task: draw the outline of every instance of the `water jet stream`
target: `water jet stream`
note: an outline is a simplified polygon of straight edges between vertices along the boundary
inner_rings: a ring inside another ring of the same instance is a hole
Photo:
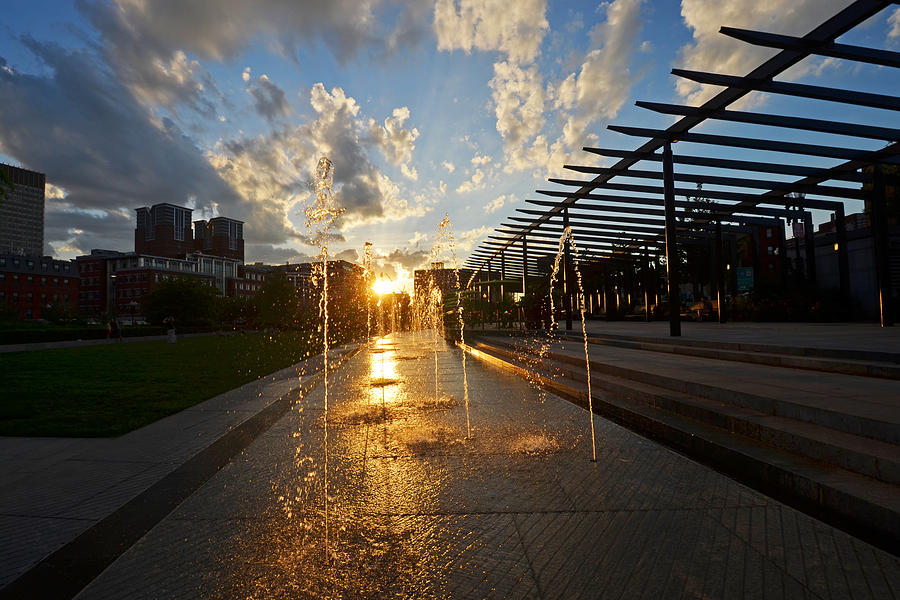
[[[585,301],[581,273],[577,266],[578,258],[578,253],[571,227],[566,227],[560,238],[558,250],[554,260],[549,292],[550,300],[551,320],[554,330],[558,329],[553,302],[553,285],[559,272],[560,262],[567,242],[571,244],[575,259],[572,266],[575,271],[579,293],[578,297],[581,316],[581,321],[584,344],[584,348],[587,380],[587,397],[592,447],[592,461],[596,463],[596,445],[592,405],[591,378],[585,318]],[[570,285],[567,273],[566,275],[566,285]]]
[[[329,324],[328,301],[328,232],[344,209],[333,206],[333,195],[334,167],[332,161],[323,155],[318,161],[315,174],[314,189],[314,203],[305,208],[307,228],[313,233],[312,240],[320,248],[322,261],[321,265],[323,286],[320,302],[320,314],[323,320],[323,342],[324,348],[323,357],[324,417],[324,476],[323,481],[325,544],[326,561],[330,559],[329,542],[328,499],[328,370],[329,366],[328,355],[328,328]]]

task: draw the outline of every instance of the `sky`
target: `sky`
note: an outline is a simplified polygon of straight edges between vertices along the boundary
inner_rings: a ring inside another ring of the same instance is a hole
[[[481,239],[569,163],[603,165],[603,159],[581,151],[583,145],[633,149],[641,142],[606,130],[608,124],[664,128],[672,119],[634,107],[634,100],[697,104],[716,90],[672,77],[672,67],[744,75],[773,53],[717,34],[721,24],[801,36],[850,3],[846,0],[663,0],[563,1],[545,0],[107,0],[5,0],[0,23],[0,161],[47,173],[45,248],[49,255],[69,259],[97,248],[133,251],[134,209],[165,201],[194,208],[194,219],[223,216],[244,220],[245,262],[304,262],[318,255],[303,217],[318,159],[327,155],[335,167],[334,201],[343,210],[329,243],[329,256],[360,262],[364,243],[372,242],[378,273],[409,290],[413,270],[431,263],[440,221],[448,214],[459,263]],[[882,68],[813,57],[791,69],[782,79],[892,94],[900,93],[896,74]],[[900,51],[900,7],[890,7],[843,38],[842,42]],[[815,102],[821,112],[814,116],[900,126],[895,113]],[[764,112],[796,114],[797,102],[753,93],[742,104]],[[735,133],[728,126],[714,124],[702,131]],[[437,259],[453,261],[445,239]]]

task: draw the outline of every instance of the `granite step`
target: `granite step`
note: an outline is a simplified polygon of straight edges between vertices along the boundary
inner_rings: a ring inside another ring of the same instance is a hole
[[[739,407],[621,377],[606,375],[592,378],[593,411],[648,437],[665,443],[750,485],[896,553],[900,536],[900,485],[898,448],[893,445]],[[583,357],[580,366],[554,352],[542,358],[537,369],[532,357],[495,339],[473,339],[468,350],[478,358],[517,374],[554,393],[587,407],[587,392]]]

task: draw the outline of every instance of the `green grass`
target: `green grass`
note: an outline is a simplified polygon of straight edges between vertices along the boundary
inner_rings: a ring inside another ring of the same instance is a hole
[[[163,341],[105,345],[0,354],[0,435],[98,437],[120,435],[297,362],[312,353],[321,353],[320,342],[314,345],[305,333],[283,333],[270,336],[262,333],[238,336],[186,338],[173,345]]]

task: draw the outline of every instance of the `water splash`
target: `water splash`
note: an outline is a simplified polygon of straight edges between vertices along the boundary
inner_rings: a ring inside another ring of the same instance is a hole
[[[313,185],[315,194],[313,203],[305,208],[306,224],[314,244],[320,248],[321,266],[321,273],[323,284],[320,300],[320,314],[323,324],[323,341],[324,349],[323,356],[324,416],[324,472],[323,483],[325,542],[326,559],[330,559],[329,538],[328,501],[328,372],[329,365],[328,354],[329,349],[328,276],[328,242],[329,232],[344,209],[334,206],[333,188],[334,176],[334,166],[329,158],[322,156],[317,163]]]
[[[551,320],[556,330],[556,322],[553,301],[553,284],[556,280],[566,243],[570,243],[574,254],[574,260],[572,266],[576,274],[579,295],[578,295],[584,346],[587,381],[587,397],[592,447],[592,461],[596,463],[596,444],[592,405],[591,378],[585,318],[585,300],[581,274],[578,268],[578,253],[571,227],[566,227],[559,241],[558,251],[555,257],[550,284],[550,298]],[[567,285],[571,284],[567,280]]]
[[[371,340],[371,316],[370,289],[371,285],[370,281],[374,276],[374,272],[372,268],[374,259],[372,250],[373,244],[368,241],[364,243],[363,254],[363,278],[366,288],[365,292],[366,310],[366,321],[367,333],[366,340],[368,344]]]

